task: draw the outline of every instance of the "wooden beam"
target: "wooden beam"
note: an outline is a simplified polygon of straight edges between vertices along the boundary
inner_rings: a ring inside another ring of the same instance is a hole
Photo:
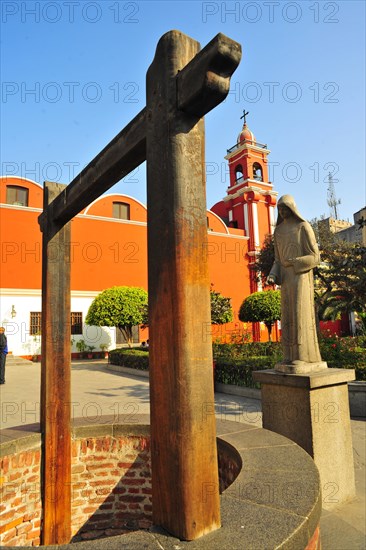
[[[41,376],[41,421],[42,443],[42,490],[43,512],[42,545],[69,543],[71,536],[71,381],[70,280],[70,225],[47,224],[43,229],[42,298],[42,353]],[[44,191],[44,209],[67,187],[56,183],[45,182]]]
[[[228,93],[230,88],[230,78],[240,62],[241,56],[241,45],[227,37],[220,32],[177,74],[177,82],[178,109],[202,117],[224,100]]]
[[[145,128],[146,120],[146,109],[144,108],[82,171],[48,207],[39,217],[39,221],[42,231],[47,222],[46,218],[64,224],[68,222],[84,208],[114,185],[121,179],[146,160],[146,133]]]
[[[147,176],[148,248],[150,362],[153,521],[181,539],[192,540],[218,528],[220,523],[218,472],[215,427],[212,349],[212,340],[203,337],[203,331],[211,319],[207,255],[203,254],[207,239],[204,142],[204,122],[201,115],[222,100],[222,86],[211,86],[212,79],[202,78],[201,71],[219,70],[215,83],[231,74],[217,44],[223,40],[214,41],[203,53],[199,53],[199,43],[177,31],[171,31],[160,39],[153,62],[147,73]],[[179,85],[182,110],[177,106],[177,73]],[[237,66],[231,62],[231,71]]]

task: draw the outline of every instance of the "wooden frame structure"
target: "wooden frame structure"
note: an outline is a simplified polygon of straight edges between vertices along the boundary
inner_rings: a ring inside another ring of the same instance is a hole
[[[44,211],[38,219],[43,233],[41,424],[43,439],[43,470],[42,493],[44,511],[42,544],[60,544],[69,542],[71,535],[71,480],[70,297],[70,222],[73,217],[145,160],[147,164],[148,252],[150,354],[153,521],[180,539],[191,540],[220,527],[219,495],[212,371],[212,346],[203,336],[203,329],[210,321],[210,302],[207,258],[202,253],[207,237],[205,187],[204,130],[203,116],[224,100],[229,90],[231,76],[241,60],[241,45],[219,33],[202,51],[198,42],[178,31],[169,31],[159,40],[154,59],[147,73],[147,95],[146,106],[95,158],[68,186],[44,182]]]

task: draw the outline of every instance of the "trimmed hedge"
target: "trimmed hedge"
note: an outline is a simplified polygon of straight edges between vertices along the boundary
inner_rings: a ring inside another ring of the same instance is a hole
[[[257,388],[261,386],[252,380],[252,372],[256,370],[273,369],[276,363],[282,360],[281,344],[276,342],[255,342],[242,344],[213,343],[213,350],[215,369],[215,382]],[[366,381],[366,357],[365,338],[325,338],[320,341],[320,349],[323,360],[327,361],[329,368],[354,368],[356,372],[356,380]],[[145,371],[149,370],[149,356],[148,349],[137,348],[122,348],[109,351],[109,363]]]
[[[240,386],[244,386],[250,388],[260,388],[260,384],[253,381],[252,372],[254,371],[274,368],[276,361],[269,357],[251,357],[253,358],[229,359],[217,359],[215,362],[215,382]]]
[[[120,348],[113,350],[109,351],[109,363],[134,369],[148,371],[149,367],[149,357],[148,350],[129,348]]]

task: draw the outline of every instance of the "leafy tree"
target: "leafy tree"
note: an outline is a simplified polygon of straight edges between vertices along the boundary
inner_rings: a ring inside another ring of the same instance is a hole
[[[264,241],[261,249],[257,257],[255,262],[252,267],[255,273],[257,282],[262,281],[263,285],[264,284],[271,270],[274,260],[274,242],[273,235],[267,234]]]
[[[335,319],[340,313],[355,311],[359,313],[366,312],[366,248],[356,244],[340,240],[322,245],[321,252],[322,264],[315,269],[316,283],[317,306],[321,319]]]
[[[271,333],[273,324],[281,318],[281,304],[280,291],[276,290],[269,290],[267,291],[262,291],[253,293],[246,298],[241,305],[239,312],[239,319],[244,322],[264,322],[267,328],[268,332],[269,341],[271,341]]]
[[[216,325],[223,324],[233,321],[233,313],[231,305],[231,299],[223,296],[218,292],[211,289],[210,293],[211,303],[211,322]]]
[[[105,290],[98,295],[93,301],[89,308],[86,318],[86,323],[90,325],[116,327],[117,326],[124,335],[130,347],[132,340],[132,327],[138,325],[147,324],[147,317],[148,295],[144,289],[138,287],[116,286]]]
[[[314,269],[315,305],[319,319],[336,319],[342,311],[348,312],[355,311],[359,313],[366,311],[366,248],[357,243],[351,243],[343,240],[329,229],[329,225],[315,218],[310,221],[319,244],[321,256],[321,265]],[[273,236],[267,235],[253,268],[256,274],[257,279],[265,281],[273,264],[274,258]],[[359,224],[361,230],[363,224]]]

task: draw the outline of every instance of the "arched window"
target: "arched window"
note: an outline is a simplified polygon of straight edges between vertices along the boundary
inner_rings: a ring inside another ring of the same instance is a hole
[[[9,204],[23,206],[28,206],[28,196],[29,192],[28,188],[12,185],[8,185],[6,189],[6,203]]]
[[[259,163],[255,162],[253,165],[253,179],[259,181],[263,181],[263,173],[261,165]]]
[[[113,216],[114,218],[126,220],[130,220],[130,206],[128,203],[120,202],[113,202]]]
[[[243,171],[242,165],[240,164],[235,167],[235,183],[238,183],[244,180]]]

